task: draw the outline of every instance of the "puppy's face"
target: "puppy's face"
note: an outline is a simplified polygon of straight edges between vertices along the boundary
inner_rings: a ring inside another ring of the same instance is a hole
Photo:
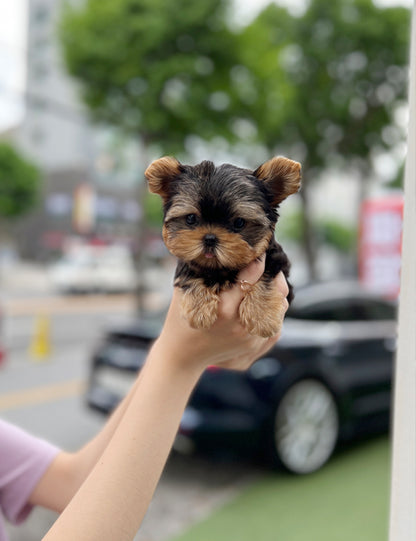
[[[248,172],[232,166],[223,166],[216,169],[210,163],[202,166],[186,169],[172,186],[173,192],[166,204],[163,235],[167,247],[175,256],[187,262],[192,262],[202,267],[240,269],[265,252],[273,232],[276,215],[269,207],[265,198]]]
[[[292,176],[289,189],[281,182],[277,193],[263,177],[271,174],[270,165],[266,167],[267,162],[255,171],[251,171],[226,164],[216,168],[212,162],[204,162],[194,167],[181,164],[172,158],[161,158],[149,166],[145,173],[152,191],[161,195],[164,201],[164,217],[163,236],[166,246],[173,255],[186,262],[210,269],[241,269],[265,252],[272,236],[277,218],[276,205],[287,196],[286,191],[298,191],[300,178],[298,163],[283,159],[292,164],[290,171],[286,171],[286,176]],[[280,163],[281,170],[284,163]]]

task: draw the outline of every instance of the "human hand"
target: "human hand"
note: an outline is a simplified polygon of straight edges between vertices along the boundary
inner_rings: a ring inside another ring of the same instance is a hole
[[[160,351],[168,352],[170,361],[186,368],[202,371],[210,364],[232,369],[245,370],[258,358],[266,352],[279,338],[280,332],[273,337],[265,339],[248,333],[245,328],[241,325],[238,314],[239,306],[244,297],[244,292],[238,283],[229,290],[221,292],[220,297],[218,319],[209,330],[197,330],[190,327],[186,320],[182,317],[180,308],[182,292],[179,288],[175,288],[167,317],[160,336],[154,346]],[[254,284],[259,280],[264,271],[264,259],[253,262],[239,273],[238,279]],[[276,315],[282,322],[288,307],[288,303],[286,299],[289,289],[283,273],[279,273],[274,280],[273,287],[277,288],[282,299],[280,312]]]

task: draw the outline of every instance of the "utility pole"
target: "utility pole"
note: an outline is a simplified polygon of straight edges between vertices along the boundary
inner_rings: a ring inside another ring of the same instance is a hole
[[[394,382],[393,437],[391,481],[390,522],[389,541],[408,541],[416,539],[416,252],[415,248],[416,242],[416,8],[414,4],[411,31],[409,101],[409,120],[408,143],[404,184],[404,209],[402,255],[401,282],[399,310],[398,343]]]

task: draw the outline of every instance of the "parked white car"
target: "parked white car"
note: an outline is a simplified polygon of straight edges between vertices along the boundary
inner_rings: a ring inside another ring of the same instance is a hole
[[[103,292],[107,293],[125,292],[134,290],[137,284],[137,276],[132,256],[128,248],[122,245],[106,246],[99,246],[81,245],[71,250],[59,261],[50,267],[50,277],[53,288],[62,293],[84,293]]]

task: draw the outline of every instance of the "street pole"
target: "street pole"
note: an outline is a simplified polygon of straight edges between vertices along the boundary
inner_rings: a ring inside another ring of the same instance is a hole
[[[409,102],[409,121],[408,144],[404,184],[404,208],[402,254],[401,284],[399,310],[398,345],[395,370],[394,389],[392,466],[391,473],[390,520],[389,541],[408,541],[416,539],[416,248],[416,74],[416,8],[414,4],[411,31]]]

